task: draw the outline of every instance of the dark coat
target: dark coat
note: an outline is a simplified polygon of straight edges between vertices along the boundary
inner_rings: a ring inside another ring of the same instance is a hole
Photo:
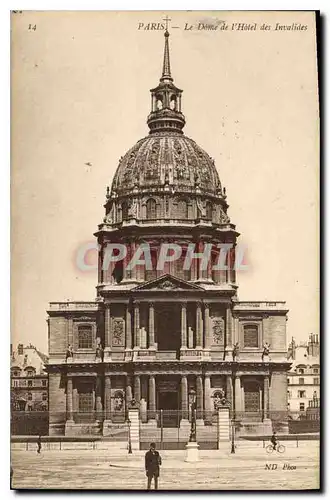
[[[159,477],[159,467],[162,463],[161,458],[158,451],[156,451],[152,452],[150,449],[145,455],[145,467],[147,475]]]

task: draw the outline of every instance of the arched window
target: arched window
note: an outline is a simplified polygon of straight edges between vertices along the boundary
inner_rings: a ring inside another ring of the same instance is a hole
[[[244,326],[244,347],[251,347],[253,348],[258,347],[259,343],[258,334],[258,326],[256,325],[248,325]]]
[[[163,100],[161,95],[157,95],[156,98],[156,109],[159,110],[163,109]]]
[[[188,219],[188,205],[186,201],[187,200],[179,200],[177,206],[177,218],[180,219]]]
[[[206,217],[208,220],[212,220],[213,216],[213,207],[211,202],[207,202],[206,205]]]
[[[176,96],[174,95],[171,96],[170,105],[170,109],[175,110],[176,110],[176,105],[177,103]]]
[[[128,218],[128,205],[126,201],[121,204],[122,216],[122,220],[127,220]]]
[[[156,213],[157,213],[156,201],[153,199],[151,198],[147,200],[146,207],[146,218],[149,219],[156,219],[157,217]]]
[[[88,349],[93,348],[93,339],[92,326],[88,325],[82,325],[78,327],[78,348],[84,349]]]
[[[21,375],[21,371],[19,367],[13,367],[11,370],[11,375],[14,377],[19,377]]]

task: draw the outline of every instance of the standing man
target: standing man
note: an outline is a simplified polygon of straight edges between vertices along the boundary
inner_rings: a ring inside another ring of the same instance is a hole
[[[41,450],[41,435],[39,435],[37,442],[37,453],[40,454]]]
[[[156,449],[155,443],[151,443],[149,451],[145,455],[145,465],[146,475],[148,479],[147,484],[147,489],[150,490],[151,486],[152,479],[154,478],[154,482],[155,490],[159,489],[158,488],[158,479],[160,471],[160,466],[162,463],[161,457],[159,453]]]

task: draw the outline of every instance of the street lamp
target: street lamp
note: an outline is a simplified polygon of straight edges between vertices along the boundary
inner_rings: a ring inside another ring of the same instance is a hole
[[[191,426],[190,431],[189,442],[196,442],[196,394],[195,392],[192,388],[189,393],[191,404],[190,409],[191,407]]]
[[[128,454],[132,454],[132,450],[131,435],[131,422],[129,418],[127,422],[128,424]]]
[[[231,424],[231,452],[232,454],[235,453],[235,430],[234,419],[232,419]]]

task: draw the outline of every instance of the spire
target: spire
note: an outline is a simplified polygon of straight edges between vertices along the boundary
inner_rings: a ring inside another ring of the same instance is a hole
[[[163,64],[162,75],[159,83],[157,87],[150,90],[152,98],[151,103],[151,112],[148,117],[147,122],[150,129],[150,133],[155,133],[163,131],[171,131],[174,133],[182,133],[182,130],[185,124],[185,118],[181,111],[181,99],[182,91],[174,85],[172,75],[171,77],[169,50],[169,37],[168,26],[167,24],[170,19],[166,17],[165,42]]]
[[[169,33],[167,29],[166,30],[164,35],[165,37],[165,45],[164,50],[163,67],[162,76],[160,80],[161,81],[168,80],[173,81],[173,79],[171,76],[170,64],[169,45]]]

